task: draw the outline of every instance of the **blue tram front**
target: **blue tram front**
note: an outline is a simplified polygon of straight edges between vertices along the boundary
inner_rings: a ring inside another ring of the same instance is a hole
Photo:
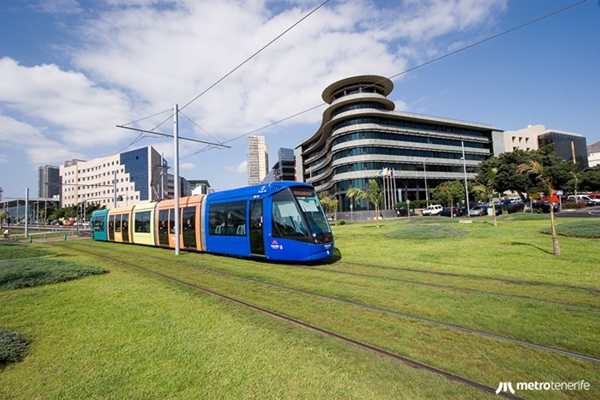
[[[291,182],[274,182],[272,183],[214,193],[207,196],[204,212],[205,230],[204,239],[205,251],[236,256],[262,258],[285,261],[309,261],[332,257],[334,248],[333,236],[324,212],[312,186],[303,183]]]

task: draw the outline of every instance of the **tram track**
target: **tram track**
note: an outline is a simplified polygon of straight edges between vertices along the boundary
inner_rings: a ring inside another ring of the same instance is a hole
[[[569,307],[580,307],[600,311],[600,307],[596,307],[587,305],[564,302],[542,299],[531,297],[514,295],[510,294],[485,291],[478,290],[447,285],[442,285],[424,282],[374,275],[364,274],[317,267],[313,270],[342,274],[345,275],[369,278],[378,279],[388,281],[398,282],[417,285],[443,289],[447,289],[485,295],[498,296],[508,298],[545,303]]]
[[[419,273],[436,275],[471,279],[478,280],[485,280],[496,281],[518,285],[545,286],[553,288],[559,288],[577,290],[600,294],[600,289],[588,287],[584,287],[573,285],[564,285],[547,282],[525,281],[508,279],[496,277],[490,277],[467,274],[462,274],[449,272],[433,271],[417,269],[416,268],[387,266],[365,263],[359,263],[344,261],[337,261],[336,265],[364,266],[368,267],[392,270],[396,270]]]
[[[94,256],[121,265],[125,265],[131,268],[148,273],[193,289],[231,302],[310,331],[339,340],[343,342],[360,348],[383,357],[396,361],[417,369],[422,369],[448,379],[499,397],[515,400],[524,400],[524,398],[502,391],[496,394],[496,389],[487,385],[453,373],[391,352],[313,325],[244,301],[169,275],[128,262],[79,248],[72,248],[76,251]],[[238,277],[234,275],[179,262],[174,263],[227,276],[250,280],[259,283],[265,283],[251,278]],[[146,256],[146,258],[158,259],[164,262],[165,260]],[[269,284],[273,286],[278,287],[278,285]]]
[[[227,277],[246,281],[305,295],[346,304],[361,308],[432,324],[468,333],[491,338],[502,341],[509,342],[558,354],[600,363],[600,359],[595,357],[562,349],[552,347],[479,330],[465,327],[458,325],[393,310],[387,309],[323,294],[317,293],[277,284],[209,268],[199,266],[179,261],[167,261],[169,263]],[[118,262],[122,262],[100,254],[79,249],[75,250]],[[147,256],[143,256],[154,261],[159,260],[164,263],[166,260],[157,257]],[[138,267],[160,275],[162,274],[142,267]]]

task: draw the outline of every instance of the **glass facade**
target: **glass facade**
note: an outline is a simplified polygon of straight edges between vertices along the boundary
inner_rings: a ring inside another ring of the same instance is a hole
[[[130,180],[135,186],[135,191],[140,191],[140,200],[149,200],[149,178],[148,174],[149,172],[148,147],[135,150],[120,154],[120,164],[124,166],[125,172],[130,174]]]
[[[326,192],[338,200],[339,211],[362,210],[373,207],[367,202],[346,198],[346,191],[351,188],[367,190],[369,180],[376,179],[383,192],[384,179],[378,176],[383,169],[394,170],[393,176],[385,179],[385,197],[382,208],[390,209],[396,200],[425,200],[427,191],[445,181],[461,179],[467,174],[467,179],[474,179],[479,170],[479,164],[493,154],[493,135],[499,131],[488,125],[418,115],[393,111],[393,104],[387,97],[393,88],[393,83],[386,78],[375,76],[357,76],[338,81],[325,89],[322,98],[330,104],[329,112],[323,113],[326,118],[317,132],[296,148],[298,179],[312,184],[317,192]]]
[[[587,146],[585,137],[553,132],[551,132],[538,136],[538,144],[540,148],[544,147],[551,144],[555,153],[565,161],[569,161],[573,162],[574,157],[577,164],[577,171],[581,171],[588,167]]]

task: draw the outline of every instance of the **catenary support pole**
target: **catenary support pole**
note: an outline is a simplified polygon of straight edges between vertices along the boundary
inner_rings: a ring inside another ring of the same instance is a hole
[[[179,184],[179,162],[178,133],[178,106],[176,103],[174,106],[174,203],[175,225],[175,255],[179,255],[180,251],[180,227],[179,204],[179,197],[180,193]]]
[[[25,205],[25,237],[28,237],[29,217],[29,188],[26,188]]]

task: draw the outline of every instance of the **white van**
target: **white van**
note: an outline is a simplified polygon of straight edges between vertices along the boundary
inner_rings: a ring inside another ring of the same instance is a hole
[[[570,195],[567,197],[567,201],[584,202],[589,204],[590,203],[597,205],[600,205],[600,199],[598,199],[592,198],[586,195]]]

